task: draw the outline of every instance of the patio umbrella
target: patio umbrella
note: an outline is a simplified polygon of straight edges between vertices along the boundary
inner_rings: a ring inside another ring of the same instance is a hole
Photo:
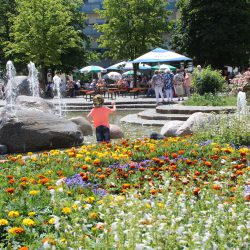
[[[89,65],[91,66],[87,66],[79,70],[80,73],[99,73],[97,72],[105,73],[106,71],[107,70],[99,66]]]
[[[176,70],[176,67],[166,64],[162,64],[160,65],[156,65],[151,67],[151,69],[156,70],[164,70],[168,69],[174,71]]]
[[[118,80],[122,78],[122,75],[120,73],[116,72],[111,72],[107,73],[105,76],[104,74],[104,78],[108,78],[112,80]]]
[[[133,63],[131,62],[122,61],[122,62],[115,64],[105,69],[110,70],[133,70]],[[139,69],[142,70],[152,69],[150,68],[152,67],[146,64],[140,63],[139,65]]]
[[[136,63],[145,62],[156,62],[179,61],[183,61],[192,60],[192,59],[179,54],[172,51],[166,50],[161,48],[157,48],[153,50],[133,60],[132,62]]]
[[[133,72],[135,71],[131,70],[129,71],[128,71],[122,74],[122,76],[127,76],[132,75],[135,73]],[[141,75],[141,73],[137,71],[137,75]]]

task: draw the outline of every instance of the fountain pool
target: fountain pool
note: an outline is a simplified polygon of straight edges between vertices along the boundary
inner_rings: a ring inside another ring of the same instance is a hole
[[[124,134],[124,138],[128,138],[133,139],[137,138],[150,137],[150,134],[154,132],[160,133],[160,127],[154,126],[144,126],[120,122],[120,119],[125,116],[129,114],[138,113],[138,111],[131,111],[125,110],[127,111],[116,111],[116,114],[112,114],[110,117],[110,123],[113,124],[117,125],[120,127]],[[66,114],[69,119],[70,118],[79,116],[83,116],[85,119],[88,113],[89,112],[74,112]],[[95,135],[91,136],[85,136],[84,139],[84,143],[91,143],[96,142],[96,140]]]

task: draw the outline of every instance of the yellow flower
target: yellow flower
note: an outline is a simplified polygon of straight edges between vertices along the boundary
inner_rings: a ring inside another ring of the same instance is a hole
[[[35,226],[35,221],[33,221],[33,220],[29,218],[25,218],[24,220],[23,218],[22,224],[26,226],[31,227]]]
[[[29,193],[30,195],[35,196],[39,194],[39,190],[31,190]]]
[[[89,218],[93,219],[97,219],[98,218],[98,214],[95,212],[93,212],[89,214]]]
[[[159,203],[161,202],[157,203],[157,206],[160,208],[164,208],[164,203]]]
[[[8,213],[8,217],[13,218],[14,218],[19,216],[19,212],[17,211],[11,211]]]
[[[145,204],[146,208],[150,209],[151,207],[151,205],[147,203]]]
[[[29,211],[28,216],[32,217],[36,215],[36,212],[30,212]]]
[[[9,233],[15,235],[20,234],[26,231],[22,228],[20,227],[13,227],[9,229],[8,232]]]
[[[8,221],[5,219],[0,219],[0,226],[3,226],[8,225]]]
[[[75,211],[76,210],[78,209],[78,206],[75,204],[73,204],[72,207]]]
[[[83,154],[78,153],[77,155],[76,153],[76,158],[83,158]]]
[[[91,196],[92,197],[88,197],[84,200],[89,203],[93,203],[95,200],[95,198]]]
[[[86,163],[91,161],[91,157],[87,156],[86,158],[85,156],[85,161]]]
[[[67,207],[63,207],[65,208],[62,208],[62,213],[65,214],[70,214],[72,212],[71,208]]]
[[[49,219],[48,223],[51,224],[55,224],[55,218],[50,218],[52,219]]]
[[[33,152],[28,152],[27,155],[29,156],[33,155]]]

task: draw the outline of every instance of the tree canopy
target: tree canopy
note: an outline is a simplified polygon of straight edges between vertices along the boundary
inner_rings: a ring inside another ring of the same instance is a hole
[[[5,49],[6,54],[13,60],[15,61],[16,55],[23,55],[22,60],[32,61],[43,69],[53,65],[60,65],[63,57],[70,50],[82,48],[83,40],[81,26],[78,27],[76,21],[76,13],[83,1],[78,0],[28,0],[16,0],[16,6],[17,15],[12,18],[13,24],[10,35],[12,40],[7,43]],[[81,18],[81,13],[79,12],[77,18]]]
[[[99,25],[96,24],[95,27],[101,34],[99,41],[100,43],[100,47],[107,49],[106,55],[114,59],[124,59],[122,60],[134,59],[147,51],[153,47],[159,46],[163,40],[163,36],[169,31],[168,20],[167,20],[169,13],[166,9],[167,4],[165,0],[104,0],[103,5],[104,10],[98,10],[99,16],[107,21],[103,24]]]
[[[210,64],[215,67],[220,68],[225,65],[238,66],[243,66],[249,64],[250,40],[249,30],[250,24],[250,1],[246,0],[226,0],[228,1],[220,0],[215,1],[205,0],[180,0],[178,7],[179,7],[181,13],[181,17],[176,26],[174,34],[172,37],[172,45],[177,51],[188,54],[191,58],[192,56],[196,62],[202,64]]]

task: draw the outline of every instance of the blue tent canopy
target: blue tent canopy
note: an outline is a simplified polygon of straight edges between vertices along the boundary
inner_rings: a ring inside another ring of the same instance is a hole
[[[165,62],[184,61],[193,60],[190,58],[186,57],[182,55],[169,50],[166,50],[161,48],[157,48],[137,58],[132,61],[133,63],[148,62]]]

